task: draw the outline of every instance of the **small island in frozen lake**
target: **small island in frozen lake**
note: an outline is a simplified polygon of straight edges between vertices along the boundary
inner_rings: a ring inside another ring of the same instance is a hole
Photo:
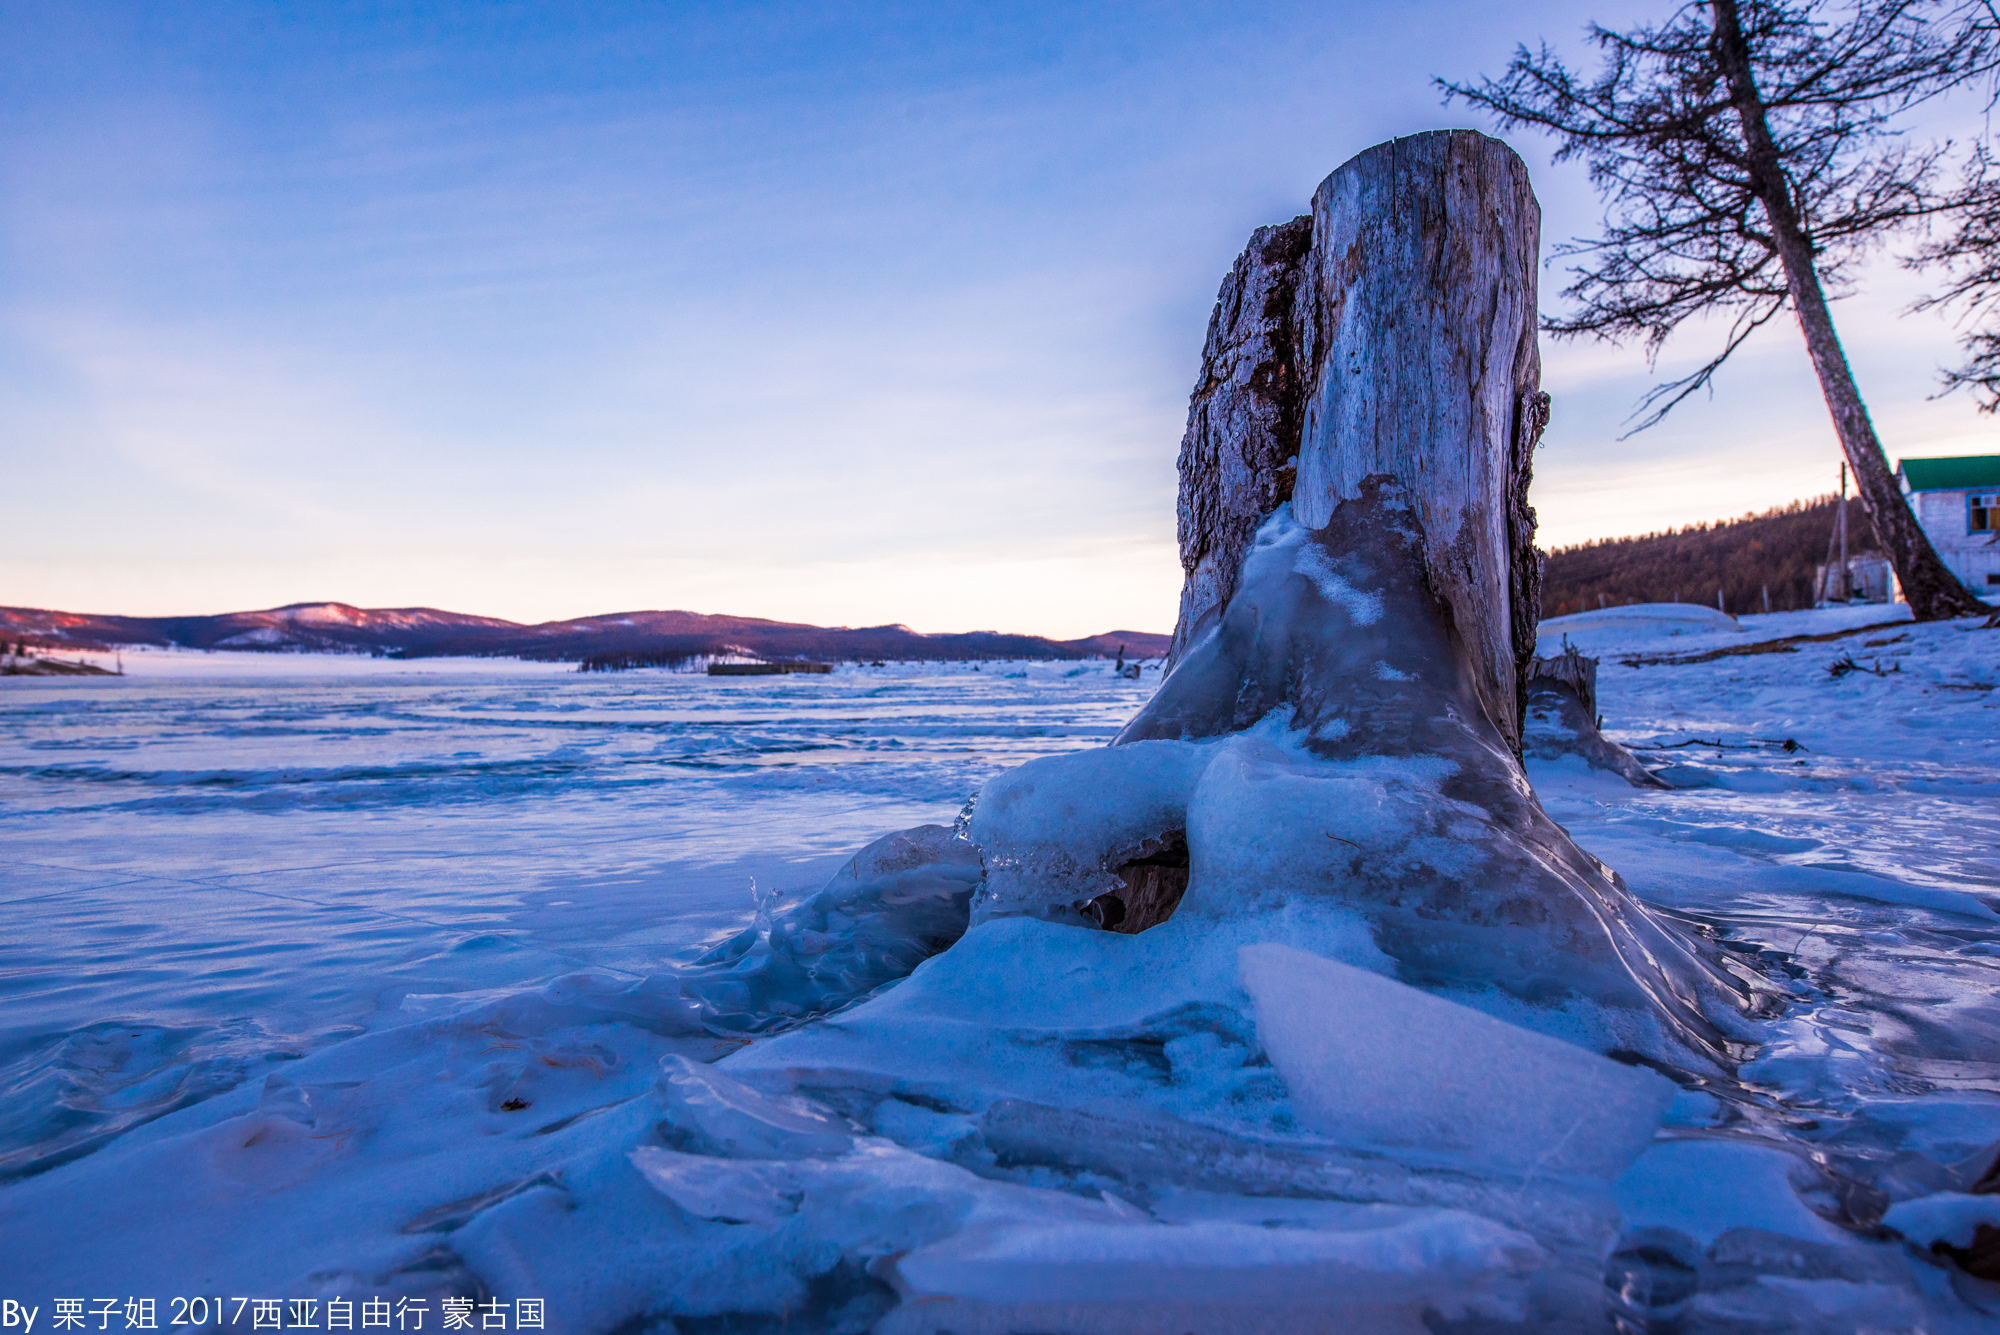
[[[1982,1330],[2000,1314],[2000,1013],[1993,1000],[2000,918],[1978,894],[1807,859],[1820,842],[1698,819],[1669,805],[1716,794],[1799,791],[1816,738],[1774,679],[1735,715],[1730,663],[1779,664],[1709,650],[1742,628],[1673,624],[1675,663],[1605,683],[1585,659],[1539,639],[1530,462],[1549,413],[1535,341],[1539,214],[1523,163],[1498,140],[1452,130],[1380,144],[1329,176],[1305,218],[1258,230],[1221,289],[1180,459],[1184,591],[1169,675],[1111,745],[1028,761],[989,780],[957,821],[885,834],[813,895],[638,983],[586,971],[525,992],[428,998],[411,1021],[349,1039],[12,1189],[9,1205],[44,1221],[16,1252],[63,1283],[88,1284],[110,1249],[138,1284],[348,1301],[541,1298],[547,1328],[578,1332],[1104,1333]],[[1941,699],[1908,717],[1948,733],[1947,709],[1989,709],[1991,637],[1943,622],[1878,640]],[[1607,688],[1663,717],[1705,710],[1717,740],[1627,748],[1598,730]],[[1829,678],[1820,707],[1879,717],[1867,673]],[[1926,791],[1988,797],[1938,742]],[[1652,887],[1645,899],[1570,833],[1583,823]]]

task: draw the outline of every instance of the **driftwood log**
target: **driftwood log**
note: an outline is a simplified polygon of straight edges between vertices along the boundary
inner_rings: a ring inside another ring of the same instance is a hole
[[[1186,579],[1167,680],[1107,751],[1035,761],[989,784],[971,828],[989,870],[974,920],[1023,912],[1139,933],[1175,915],[1240,919],[1302,896],[1359,913],[1403,980],[1429,988],[1496,987],[1536,1004],[1583,1004],[1631,1016],[1631,1047],[1709,1070],[1732,1061],[1731,1018],[1753,1003],[1756,981],[1735,978],[1711,950],[1655,917],[1541,810],[1520,760],[1539,600],[1533,512],[1526,502],[1533,453],[1549,415],[1536,344],[1539,211],[1523,162],[1502,143],[1471,131],[1441,131],[1380,144],[1343,165],[1316,192],[1311,216],[1257,231],[1220,290],[1180,456],[1180,534]]]

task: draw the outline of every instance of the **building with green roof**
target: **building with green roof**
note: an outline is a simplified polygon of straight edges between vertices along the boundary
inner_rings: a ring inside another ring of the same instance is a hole
[[[1987,594],[2000,593],[2000,455],[1900,459],[1896,476],[1920,523],[1946,565],[1976,590]]]

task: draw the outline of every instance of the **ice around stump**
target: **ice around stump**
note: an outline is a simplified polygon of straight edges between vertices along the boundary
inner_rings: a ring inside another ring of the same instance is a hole
[[[1768,995],[1764,980],[1650,911],[1542,811],[1521,763],[1539,593],[1528,482],[1550,401],[1541,391],[1535,327],[1539,213],[1523,163],[1502,143],[1469,131],[1441,131],[1380,144],[1346,163],[1315,192],[1311,217],[1259,232],[1225,281],[1211,324],[1181,452],[1180,537],[1185,583],[1170,675],[1106,752],[1034,761],[987,784],[970,824],[988,873],[972,921],[1020,914],[1139,932],[1175,914],[1213,925],[1310,902],[1359,914],[1399,982],[1484,997],[1520,1023],[1708,1077],[1740,1059],[1741,1017]]]
[[[1425,989],[1504,995],[1515,1007],[1509,1017],[1606,1051],[1629,1051],[1695,1075],[1716,1075],[1732,1065],[1741,1011],[1753,1004],[1760,980],[1733,976],[1718,955],[1654,915],[1544,813],[1508,740],[1483,706],[1450,613],[1424,576],[1421,521],[1410,495],[1397,483],[1375,478],[1314,531],[1281,506],[1255,534],[1230,603],[1195,639],[1155,696],[1106,751],[1030,762],[988,784],[969,827],[986,860],[987,882],[973,904],[973,921],[1022,914],[1075,923],[1096,897],[1117,892],[1120,863],[1164,842],[1185,841],[1190,882],[1175,912],[1205,922],[1273,916],[1289,904],[1313,902],[1360,914],[1400,981]]]
[[[1331,1139],[1407,1149],[1520,1174],[1614,1178],[1646,1149],[1678,1089],[1651,1071],[1614,1062],[1565,1042],[1517,1027],[1373,973],[1278,944],[1259,944],[1239,951],[1243,986],[1256,1008],[1259,1042],[1285,1079],[1298,1120]]]
[[[675,974],[680,992],[697,1004],[709,1027],[732,1034],[766,1032],[837,1011],[902,978],[925,959],[950,946],[967,928],[970,901],[982,878],[979,851],[944,826],[925,825],[883,836],[854,855],[821,891],[774,918],[762,907],[751,925]]]

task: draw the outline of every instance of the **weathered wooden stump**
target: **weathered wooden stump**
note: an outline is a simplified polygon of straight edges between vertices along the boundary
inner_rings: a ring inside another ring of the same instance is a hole
[[[1712,951],[1654,916],[1541,810],[1520,763],[1540,589],[1527,491],[1533,451],[1548,417],[1535,338],[1539,212],[1524,165],[1504,144],[1471,131],[1442,131],[1380,144],[1343,165],[1317,190],[1311,216],[1259,231],[1222,285],[1181,452],[1180,534],[1186,579],[1168,679],[1107,751],[1035,761],[988,784],[971,829],[986,854],[989,880],[974,917],[1025,913],[1140,932],[1175,914],[1220,918],[1275,911],[1300,898],[1353,910],[1405,981],[1437,989],[1503,990],[1532,1005],[1587,1007],[1605,1020],[1600,1042],[1711,1070],[1732,1060],[1731,1019],[1753,996]]]
[[[1527,495],[1534,449],[1548,418],[1536,339],[1539,212],[1524,165],[1504,144],[1469,131],[1444,131],[1391,141],[1358,156],[1328,178],[1315,195],[1312,215],[1257,232],[1224,285],[1213,317],[1181,454],[1180,542],[1187,579],[1175,634],[1174,661],[1228,607],[1253,531],[1284,501],[1302,526],[1317,531],[1372,478],[1395,479],[1424,526],[1420,545],[1425,575],[1467,644],[1475,688],[1496,725],[1518,746],[1523,670],[1532,656],[1540,580]]]

